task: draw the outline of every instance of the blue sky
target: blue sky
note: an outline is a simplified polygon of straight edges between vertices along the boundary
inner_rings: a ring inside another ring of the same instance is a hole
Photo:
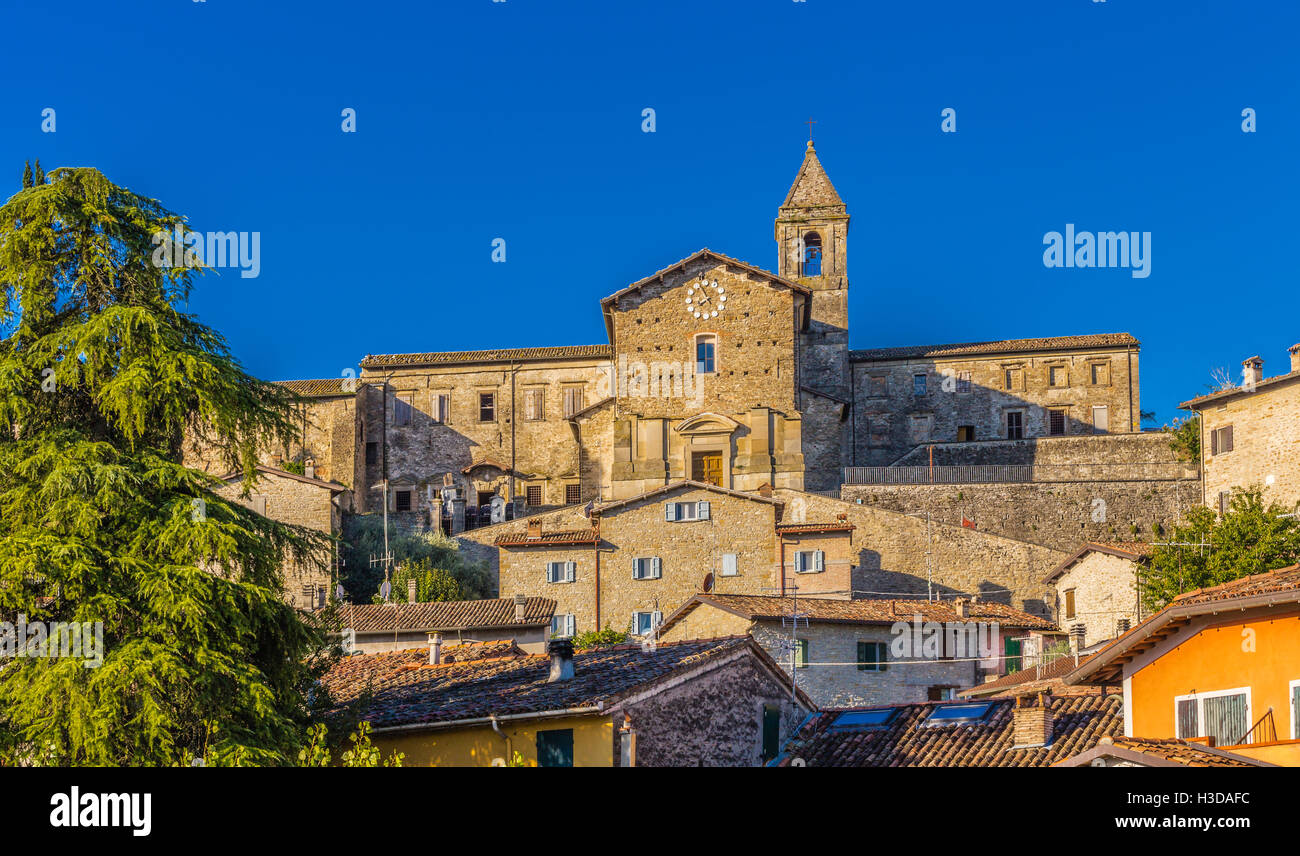
[[[1267,376],[1286,370],[1286,347],[1300,340],[1294,257],[1300,142],[1298,4],[1270,2],[1032,0],[897,3],[767,0],[740,2],[477,0],[396,3],[160,1],[28,3],[6,11],[5,89],[0,98],[0,159],[17,191],[23,160],[40,157],[43,166],[87,165],[189,217],[195,230],[261,232],[261,275],[244,279],[232,268],[204,278],[189,307],[223,332],[246,367],[264,378],[335,377],[365,354],[604,342],[598,299],[705,246],[770,269],[776,266],[772,221],[800,162],[811,115],[820,158],[852,213],[849,254],[852,347],[1125,331],[1142,340],[1142,405],[1167,422],[1178,402],[1203,391],[1212,370],[1261,353]],[[1139,280],[1123,269],[1045,269],[1042,236],[1069,223],[1081,230],[1152,232],[1151,276]],[[957,133],[941,133],[941,110],[957,110]],[[356,109],[357,133],[341,132],[343,108]],[[1257,133],[1242,133],[1242,109],[1257,111]],[[491,262],[492,239],[506,239],[507,262]],[[641,132],[644,107],[656,110],[656,133]],[[56,109],[56,132],[41,132],[44,108]]]

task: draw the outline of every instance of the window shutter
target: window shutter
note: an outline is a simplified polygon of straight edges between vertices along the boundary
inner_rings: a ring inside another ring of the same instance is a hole
[[[1215,455],[1219,453],[1218,444],[1219,429],[1216,429],[1211,432],[1211,455]]]
[[[819,550],[814,552],[814,571],[819,572],[824,571],[824,552]]]
[[[1233,427],[1230,425],[1225,428],[1225,447],[1223,451],[1228,452],[1233,451]]]
[[[572,561],[567,561],[565,564],[565,576],[567,582],[575,582],[576,566],[576,562]]]
[[[651,615],[651,629],[657,629],[662,622],[662,613],[659,611],[654,611]]]
[[[868,643],[862,642],[857,642],[857,648],[858,670],[870,670],[869,648]]]
[[[573,614],[568,614],[565,619],[567,635],[572,636],[576,635],[576,616]]]
[[[661,561],[659,557],[654,557],[651,561],[651,576],[656,579],[661,577]]]
[[[546,573],[546,579],[548,583],[553,582],[552,571],[552,563],[547,562],[545,567]]]
[[[633,574],[632,572],[633,579],[641,579],[641,564],[639,559],[634,558],[633,560]]]
[[[796,552],[794,558],[794,568],[796,572],[802,572],[804,569],[804,552]]]
[[[887,670],[888,650],[888,645],[885,643],[875,643],[876,652],[877,670],[882,672]]]
[[[710,517],[710,503],[707,501],[699,501],[697,504],[697,517],[702,520],[709,519]]]
[[[677,517],[677,513],[676,504],[670,502],[665,504],[665,521],[676,521]]]
[[[722,555],[722,571],[723,575],[734,575],[737,570],[737,555],[733,553],[727,553]]]

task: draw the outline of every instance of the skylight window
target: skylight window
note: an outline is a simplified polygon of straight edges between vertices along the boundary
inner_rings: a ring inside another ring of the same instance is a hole
[[[860,729],[884,727],[891,721],[897,712],[898,708],[884,708],[886,709],[844,712],[837,716],[831,727],[837,729]]]
[[[930,716],[923,724],[928,727],[954,725],[964,725],[976,723],[985,719],[994,703],[976,703],[974,704],[955,704],[936,706]]]

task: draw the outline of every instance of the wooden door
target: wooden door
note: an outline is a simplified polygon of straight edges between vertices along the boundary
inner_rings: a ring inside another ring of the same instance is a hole
[[[692,454],[692,480],[699,482],[722,486],[723,469],[721,452],[697,452]]]

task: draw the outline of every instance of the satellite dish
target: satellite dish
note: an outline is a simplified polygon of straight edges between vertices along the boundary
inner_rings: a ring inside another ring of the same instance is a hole
[[[712,573],[707,573],[704,579],[702,587],[702,591],[706,593],[711,592],[713,588],[714,578]]]
[[[379,593],[382,600],[386,601],[389,599],[391,592],[391,583],[387,580],[381,585]]]

